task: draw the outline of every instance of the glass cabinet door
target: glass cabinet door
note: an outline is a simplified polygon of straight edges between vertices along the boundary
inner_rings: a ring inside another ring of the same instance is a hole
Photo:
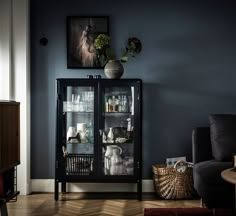
[[[94,87],[86,86],[68,86],[63,89],[63,119],[62,117],[63,125],[63,138],[64,142],[62,146],[62,153],[65,160],[65,175],[74,175],[85,176],[92,175],[94,171],[93,167],[94,157],[94,92]]]
[[[121,86],[119,87],[108,87],[104,88],[103,110],[102,127],[103,125],[102,136],[102,162],[103,160],[102,174],[106,176],[129,175],[134,175],[134,141],[133,137],[134,125],[134,87]]]

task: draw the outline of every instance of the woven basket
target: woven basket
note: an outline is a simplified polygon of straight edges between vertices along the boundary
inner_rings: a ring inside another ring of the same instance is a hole
[[[66,157],[66,175],[91,175],[93,170],[92,167],[93,161],[93,157],[95,157],[91,154],[67,154]]]
[[[178,161],[174,166],[175,167],[167,167],[166,165],[162,164],[153,166],[154,182],[154,186],[156,191],[159,196],[165,199],[187,199],[191,198],[195,195],[195,191],[193,187],[192,167],[188,167],[187,163],[182,161]],[[181,164],[184,169],[183,168],[181,172],[176,168]]]

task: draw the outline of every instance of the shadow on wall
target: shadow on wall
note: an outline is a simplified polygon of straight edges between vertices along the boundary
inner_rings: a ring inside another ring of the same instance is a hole
[[[192,144],[191,139],[192,129],[198,126],[203,126],[208,124],[208,116],[212,113],[235,113],[236,101],[235,103],[232,96],[219,96],[205,93],[200,90],[191,91],[184,88],[183,89],[165,85],[148,83],[144,83],[143,90],[143,149],[146,149],[143,152],[143,177],[151,179],[152,175],[151,165],[161,163],[165,163],[167,157],[172,157],[187,156],[188,161],[192,161]]]
[[[154,42],[155,49],[157,50],[155,57],[150,58],[148,72],[146,76],[147,82],[154,83],[156,82],[178,88],[184,88],[195,92],[196,90],[215,94],[232,94],[236,95],[234,80],[236,79],[234,59],[235,57],[235,52],[232,48],[233,40],[230,36],[223,36],[222,29],[213,32],[217,35],[215,37],[213,34],[207,35],[201,31],[204,31],[202,30],[193,34],[191,31],[178,33],[174,32],[170,35],[170,33],[161,35],[159,35],[159,39]]]
[[[42,72],[40,73],[34,73],[34,76],[31,76],[31,107],[32,111],[31,118],[31,146],[32,144],[31,153],[31,161],[33,161],[31,168],[31,175],[41,179],[46,178],[50,175],[50,167],[54,167],[55,162],[51,158],[53,157],[50,155],[52,147],[54,151],[54,142],[52,143],[48,141],[48,137],[52,136],[53,133],[49,133],[56,127],[51,128],[52,118],[55,113],[50,113],[50,107],[55,108],[51,104],[55,97],[56,96],[50,97],[48,93],[47,93],[50,87],[50,83],[48,77],[49,71],[48,67],[49,63],[48,58],[48,53],[44,49],[39,55]],[[37,115],[33,115],[33,113],[37,113]]]

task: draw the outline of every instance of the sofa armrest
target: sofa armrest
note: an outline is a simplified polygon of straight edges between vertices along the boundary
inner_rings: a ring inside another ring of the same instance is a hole
[[[212,151],[210,137],[210,128],[208,127],[198,127],[192,130],[192,149],[193,163],[195,164],[200,162],[203,161],[209,160],[213,158],[212,155]]]

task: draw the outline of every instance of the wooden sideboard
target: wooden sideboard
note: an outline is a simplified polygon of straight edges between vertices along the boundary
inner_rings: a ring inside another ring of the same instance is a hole
[[[19,193],[16,187],[16,166],[20,164],[20,103],[13,101],[0,101],[0,201],[1,215],[8,216],[7,211],[6,202],[16,197]]]
[[[16,102],[10,101],[12,102],[0,101],[0,173],[1,173],[12,168],[17,165],[20,164],[20,104]]]

